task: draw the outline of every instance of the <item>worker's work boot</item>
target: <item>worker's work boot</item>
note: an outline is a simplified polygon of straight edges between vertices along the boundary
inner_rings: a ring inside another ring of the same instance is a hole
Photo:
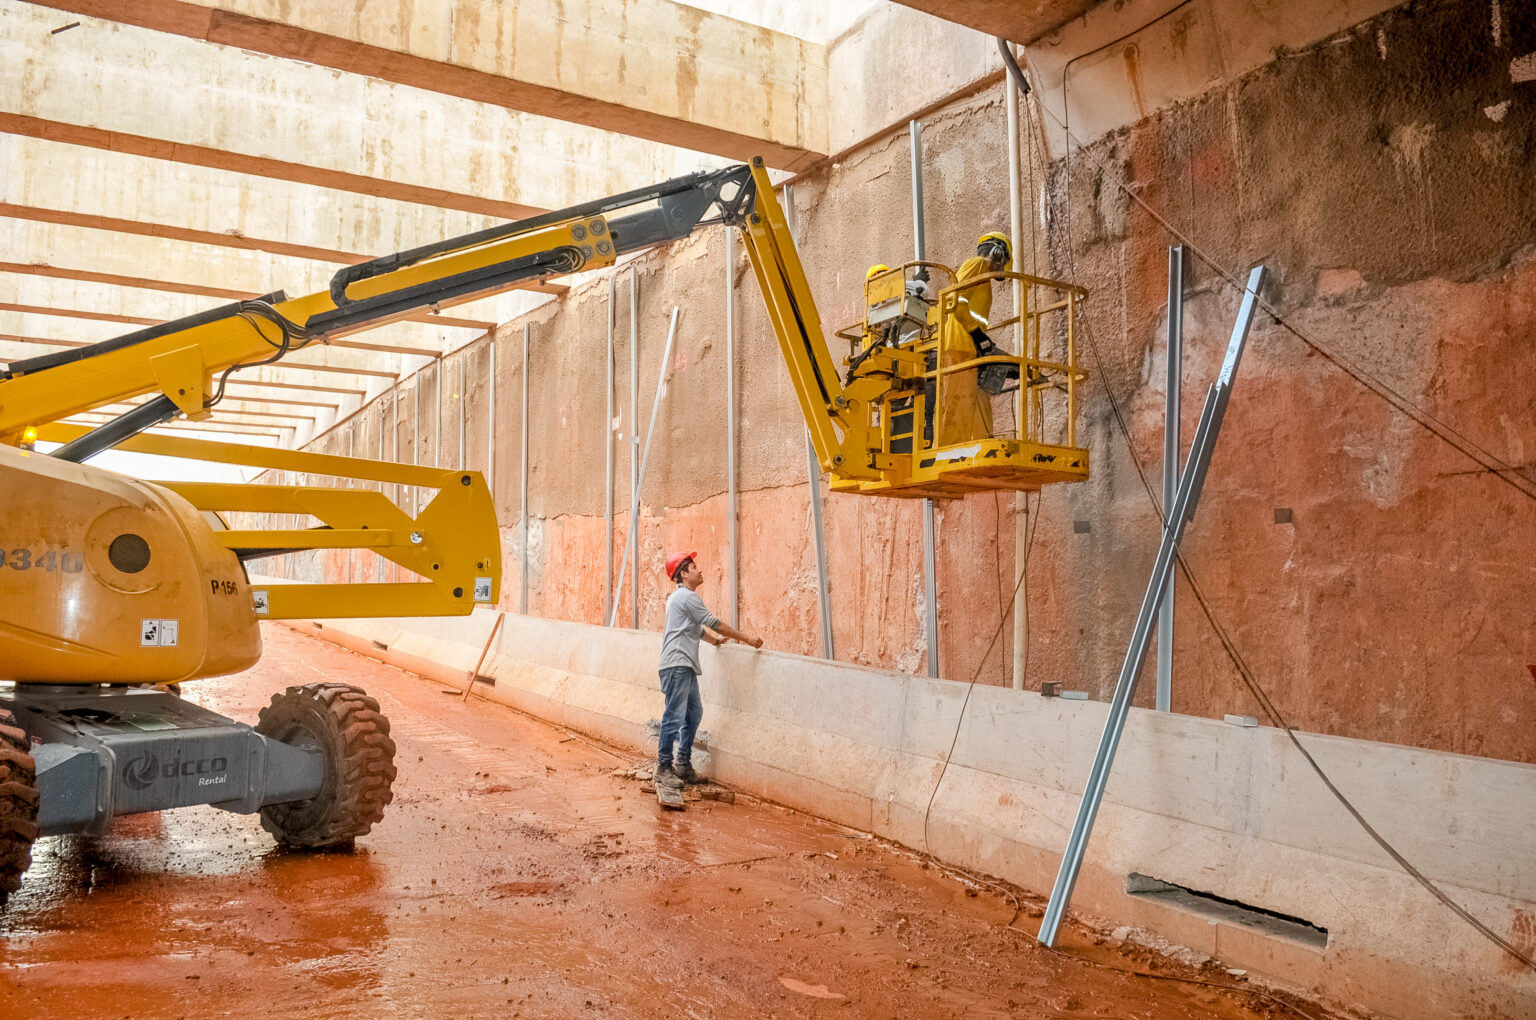
[[[694,770],[689,763],[678,763],[673,766],[672,772],[682,783],[690,785],[700,785],[708,782],[707,778]]]
[[[658,785],[674,788],[681,788],[684,784],[684,779],[676,772],[672,766],[658,766],[654,773],[654,782]]]

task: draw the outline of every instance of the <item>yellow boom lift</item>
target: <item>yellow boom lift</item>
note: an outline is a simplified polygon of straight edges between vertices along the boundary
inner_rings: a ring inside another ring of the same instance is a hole
[[[1075,444],[1075,329],[1080,290],[1052,282],[1000,272],[931,294],[917,282],[950,272],[937,264],[901,266],[867,282],[865,321],[841,334],[852,342],[843,374],[834,363],[793,240],[760,159],[379,258],[338,272],[327,291],[293,299],[277,292],[87,346],[11,363],[0,375],[0,902],[18,887],[38,835],[103,832],[114,816],[203,803],[260,817],[280,842],[308,848],[344,844],[369,831],[392,797],[394,743],[377,702],[356,686],[334,683],[294,686],[275,696],[253,729],[182,700],[168,686],[247,669],[261,656],[261,619],[457,615],[499,600],[501,552],[491,497],[482,474],[146,434],[171,418],[207,419],[220,402],[231,374],[326,340],[542,279],[611,266],[620,255],[684,236],[704,223],[725,223],[741,232],[816,451],[836,490],[891,496],[952,496],[992,488],[1029,489],[1088,476],[1087,453]],[[84,462],[110,448],[436,490],[414,518],[377,491],[355,488],[138,481]],[[998,328],[1022,322],[1027,350],[939,366],[935,348],[972,287],[1017,279],[1026,298]],[[419,578],[395,583],[252,585],[244,564],[265,557],[309,549],[367,549]],[[1012,435],[933,436],[931,407],[944,402],[946,381],[991,365],[996,378],[1014,379]],[[318,527],[230,531],[219,513],[291,514]],[[145,395],[151,399],[98,428],[66,424],[71,416]],[[39,440],[63,444],[47,456],[31,448]]]

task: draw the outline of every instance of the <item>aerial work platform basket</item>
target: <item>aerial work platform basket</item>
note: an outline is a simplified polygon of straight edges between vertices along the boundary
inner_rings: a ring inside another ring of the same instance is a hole
[[[863,321],[836,332],[851,344],[847,361],[849,391],[862,379],[884,381],[868,405],[873,461],[882,471],[878,480],[832,476],[832,490],[911,498],[957,498],[971,492],[1005,489],[1033,492],[1050,483],[1085,480],[1089,473],[1089,453],[1076,442],[1078,387],[1087,374],[1077,363],[1078,316],[1087,292],[1076,285],[1013,272],[991,272],[956,282],[954,270],[937,262],[914,261],[872,272],[865,284]],[[994,318],[986,316],[994,283],[1014,295],[1012,314]],[[1011,355],[993,344],[1014,335],[1022,336],[1022,349]]]

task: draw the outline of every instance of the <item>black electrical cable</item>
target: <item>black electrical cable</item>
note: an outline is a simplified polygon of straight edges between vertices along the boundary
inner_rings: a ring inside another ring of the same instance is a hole
[[[230,365],[221,375],[215,395],[203,406],[210,410],[224,399],[226,386],[231,374],[238,369],[272,364],[293,351],[303,349],[315,339],[308,329],[284,316],[270,303],[259,300],[240,301],[236,314],[247,321],[263,340],[275,349],[276,353],[267,359]],[[265,319],[278,327],[282,339],[276,343],[272,342],[263,330],[257,319]],[[296,347],[292,341],[296,339],[302,341]]]
[[[995,39],[1006,69],[1021,94],[1027,96],[1031,91],[1028,82],[1021,69],[1013,52],[1009,41],[999,35]]]
[[[1536,971],[1536,962],[1452,899],[1373,828],[1300,742],[1293,728],[1276,707],[1220,622],[1181,551],[1177,557],[1181,572],[1242,681],[1277,728],[1281,728],[1328,790],[1382,850],[1422,887],[1474,929],[1530,969]],[[1436,420],[1385,385],[1343,363],[1289,324],[1263,299],[1258,302],[1281,325],[1379,395],[1394,394],[1403,404],[1392,403],[1474,460],[1479,458],[1413,414],[1417,411],[1508,470],[1513,470]],[[1085,315],[1084,333],[1099,369],[1118,426],[1143,487],[1159,518],[1165,520],[1163,510],[1136,452],[1124,414],[1103,370],[1105,363]],[[1117,186],[1230,284],[1240,291],[1245,289],[1234,274],[1208,256],[1122,182]],[[1071,236],[1070,209],[1071,165],[1067,166],[1068,214],[1065,218],[1069,269],[1075,282],[1074,242]],[[1489,471],[1534,499],[1536,491],[1528,491],[1486,463]],[[1051,111],[1038,102],[1039,108],[1062,126],[1070,145],[1077,140]],[[1086,154],[1088,149],[1078,142],[1079,148]]]

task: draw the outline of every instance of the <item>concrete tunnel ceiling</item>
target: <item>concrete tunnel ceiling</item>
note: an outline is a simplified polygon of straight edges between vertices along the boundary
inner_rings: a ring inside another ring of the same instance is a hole
[[[525,0],[515,5],[439,1],[401,6],[399,18],[360,16],[358,7],[314,0],[151,0],[127,5],[95,0],[61,0],[0,8],[0,61],[21,71],[0,80],[0,251],[0,363],[84,344],[279,288],[293,296],[323,289],[336,269],[384,254],[760,153],[783,173],[813,167],[831,149],[827,57],[831,43],[888,3],[630,0],[585,8],[570,18],[560,0]],[[281,365],[239,374],[228,403],[196,429],[243,440],[299,447],[436,359],[569,288],[554,281],[430,313],[290,356]],[[1014,38],[1037,37],[1090,5],[1082,0],[1035,3],[907,3],[905,7]]]

